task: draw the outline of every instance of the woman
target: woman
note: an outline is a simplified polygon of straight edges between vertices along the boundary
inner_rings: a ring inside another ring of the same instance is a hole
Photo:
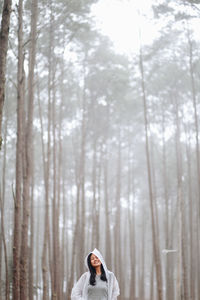
[[[89,271],[84,273],[73,287],[71,295],[71,300],[117,300],[117,296],[119,295],[119,288],[117,280],[114,274],[107,269],[106,265],[102,256],[100,252],[96,248],[91,252],[89,253],[85,259],[85,263]]]

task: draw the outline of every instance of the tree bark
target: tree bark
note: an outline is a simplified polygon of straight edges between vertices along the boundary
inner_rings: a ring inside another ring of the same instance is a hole
[[[10,20],[11,10],[12,0],[4,0],[4,1],[1,24],[0,35],[0,151],[1,149],[2,139],[1,134],[2,128],[2,124],[3,108],[5,97],[5,85],[6,77],[5,79],[6,67],[6,62],[8,46],[9,28],[10,24]]]
[[[93,141],[93,161],[92,180],[92,186],[93,190],[92,203],[92,209],[91,213],[92,219],[92,248],[98,248],[97,245],[97,239],[98,231],[97,233],[98,227],[98,217],[97,198],[96,192],[97,188],[97,177],[96,173],[97,165],[97,139],[95,135],[95,133],[92,134],[94,134]],[[93,113],[94,115],[94,112]]]
[[[6,142],[7,136],[7,121],[6,119],[5,125],[5,129],[4,140],[5,140],[3,156],[3,181],[2,192],[0,188],[0,201],[1,221],[1,235],[3,246],[4,251],[5,271],[6,276],[5,281],[5,287],[6,285],[5,294],[5,299],[8,300],[9,300],[10,296],[9,276],[8,256],[7,249],[6,238],[5,234],[4,215],[5,194],[6,180],[6,162],[7,146]],[[1,296],[1,289],[0,291],[0,298]],[[1,273],[1,269],[0,267],[0,271]],[[0,278],[1,280],[1,276],[0,274]]]
[[[42,117],[42,111],[41,107],[39,91],[39,86],[38,89],[38,101],[39,113],[41,132],[42,155],[43,167],[43,171],[45,190],[45,202],[44,209],[45,213],[44,214],[44,234],[43,238],[42,261],[42,269],[43,291],[43,300],[47,300],[48,298],[49,293],[48,278],[48,251],[49,227],[49,189],[50,165],[51,149],[50,144],[51,146],[51,137],[50,133],[51,125],[51,98],[50,81],[51,67],[49,63],[48,89],[48,114],[47,137],[47,150],[46,159],[45,156],[44,133],[44,129]]]
[[[33,178],[32,182],[31,191],[31,209],[30,228],[30,238],[29,257],[29,276],[28,281],[29,291],[29,300],[33,300],[34,294],[34,275],[33,277],[34,271],[33,265],[34,255],[34,218],[34,178],[34,170],[31,171],[33,171],[31,177]],[[34,159],[33,160],[34,162]],[[33,164],[34,166],[34,163]]]
[[[23,216],[22,233],[21,250],[20,273],[20,300],[27,300],[28,296],[28,257],[29,259],[28,250],[28,229],[29,225],[30,205],[30,190],[31,186],[32,164],[32,158],[33,136],[33,114],[34,90],[34,74],[36,51],[36,36],[37,20],[38,0],[32,0],[31,17],[31,29],[30,38],[29,61],[28,89],[28,112],[26,128],[25,137],[25,165],[23,177],[24,177],[23,184]]]
[[[191,83],[192,100],[193,104],[194,118],[195,131],[196,147],[196,160],[197,164],[196,164],[197,184],[198,199],[197,206],[198,216],[197,221],[198,225],[197,234],[197,241],[198,241],[199,241],[199,236],[200,214],[200,162],[199,141],[199,120],[198,111],[197,104],[198,106],[196,88],[195,84],[195,80],[193,56],[193,46],[191,37],[189,29],[189,25],[187,29],[187,34],[189,49],[189,67]],[[200,267],[198,264],[197,268],[197,272],[196,274],[197,278],[197,282],[199,282],[200,276]],[[197,242],[197,249],[196,248],[197,254],[197,259],[198,261],[200,256],[199,253],[199,247],[200,247],[199,243]],[[197,297],[199,297],[200,295],[200,286],[198,283],[197,293]]]
[[[135,234],[135,206],[134,202],[135,198],[134,174],[133,165],[133,156],[131,150],[131,133],[129,129],[128,136],[128,170],[127,199],[129,207],[128,212],[128,217],[127,215],[128,220],[129,234],[130,259],[131,274],[130,277],[130,292],[129,299],[131,300],[135,300],[136,296],[136,259]],[[133,198],[131,200],[131,194]]]
[[[194,224],[197,223],[196,219],[196,215],[194,215],[194,202],[192,190],[192,178],[191,155],[192,157],[191,150],[191,137],[188,132],[187,128],[185,126],[185,132],[188,143],[186,143],[186,152],[187,162],[188,182],[188,197],[189,203],[190,203],[188,207],[189,209],[188,213],[189,223],[189,243],[190,247],[189,256],[189,281],[190,289],[189,287],[191,300],[195,300],[195,274],[196,276],[195,256],[194,247],[195,243],[194,234],[195,230],[194,228]]]
[[[23,134],[23,116],[24,94],[23,57],[23,17],[22,19],[23,11],[23,0],[19,0],[18,13],[18,62],[17,85],[17,133],[16,156],[16,189],[15,193],[14,222],[14,226],[13,257],[13,299],[18,300],[20,299],[20,260],[21,230],[21,214],[22,180],[23,172],[22,168]]]
[[[81,275],[84,271],[84,267],[83,260],[84,262],[85,244],[85,164],[86,142],[86,112],[87,114],[86,105],[86,90],[85,92],[86,86],[85,88],[86,80],[86,66],[85,66],[87,59],[87,53],[85,53],[85,58],[83,64],[83,84],[82,105],[82,111],[81,132],[81,143],[80,147],[81,151],[80,156],[80,195],[81,203],[80,201],[81,206],[80,217],[80,235],[78,243],[80,264],[79,268]]]
[[[116,173],[117,171],[116,186],[115,204],[116,210],[115,220],[114,235],[114,241],[115,249],[114,254],[115,252],[114,258],[114,262],[115,266],[114,267],[117,278],[120,278],[121,270],[122,257],[121,254],[121,207],[120,203],[121,195],[121,168],[122,164],[121,159],[121,128],[119,128],[118,139],[118,143],[117,147],[118,149],[117,164],[117,168]],[[122,300],[124,296],[123,294],[124,290],[123,288],[120,297]]]
[[[109,103],[107,103],[106,114],[106,118],[107,130],[105,134],[105,146],[106,144],[104,155],[104,160],[103,164],[104,164],[103,168],[104,178],[104,188],[105,208],[105,252],[105,256],[108,267],[109,268],[113,267],[112,266],[111,259],[111,250],[112,252],[111,245],[111,241],[110,224],[109,209],[110,209],[109,205],[110,201],[109,197],[108,180],[108,160],[109,162],[108,153],[108,140],[110,124],[110,112]]]
[[[57,150],[56,127],[56,108],[55,103],[56,105],[55,86],[55,80],[54,76],[56,71],[54,66],[53,75],[53,81],[52,85],[53,91],[53,97],[52,114],[52,118],[53,140],[53,201],[52,205],[53,209],[52,213],[53,237],[53,267],[52,265],[53,273],[53,277],[52,298],[54,300],[60,299],[60,277],[59,279],[60,271],[60,249],[59,228],[59,215],[60,205],[59,201],[60,199],[58,187],[59,183],[59,181],[57,183],[57,178],[59,179],[59,171],[58,173],[59,165],[57,168]]]
[[[148,183],[149,191],[150,209],[152,225],[152,232],[153,252],[156,270],[156,274],[157,290],[158,300],[162,300],[163,298],[162,283],[162,278],[161,263],[159,250],[157,238],[156,234],[156,230],[155,209],[155,205],[153,197],[152,181],[151,168],[150,158],[149,143],[149,138],[148,136],[149,132],[148,128],[147,109],[147,104],[146,93],[144,77],[143,56],[142,52],[142,48],[140,45],[140,67],[141,79],[142,95],[143,99],[144,115],[145,137],[145,143],[146,155],[147,165]]]
[[[146,223],[147,215],[145,205],[143,205],[143,212],[141,230],[141,240],[139,246],[140,256],[140,260],[139,279],[139,299],[145,299],[146,295],[145,290],[145,265],[147,260],[146,259],[145,251],[146,247]]]

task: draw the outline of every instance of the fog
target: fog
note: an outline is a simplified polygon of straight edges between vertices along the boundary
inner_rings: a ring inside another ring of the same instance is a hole
[[[119,283],[120,293],[116,300],[200,300],[200,165],[199,136],[200,90],[199,55],[200,1],[164,1],[88,0],[82,1],[20,0],[12,2],[8,40],[5,47],[5,32],[1,24],[0,45],[0,113],[0,135],[2,142],[0,155],[0,299],[27,300],[71,300],[71,289],[83,273],[87,271],[84,262],[86,255],[95,248],[101,252],[109,270],[114,273]],[[9,6],[10,0],[0,2],[0,15],[3,20],[9,10],[4,10],[3,5]],[[5,89],[5,99],[1,91]]]

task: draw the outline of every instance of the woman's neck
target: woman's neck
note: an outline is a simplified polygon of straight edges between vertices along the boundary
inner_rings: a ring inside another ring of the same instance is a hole
[[[97,275],[101,275],[101,267],[99,266],[97,267],[96,268],[96,273]]]

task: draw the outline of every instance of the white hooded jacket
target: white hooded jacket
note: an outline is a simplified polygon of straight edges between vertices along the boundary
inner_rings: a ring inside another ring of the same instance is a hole
[[[89,253],[85,259],[85,264],[89,271],[87,260],[88,256],[92,253],[98,257],[102,264],[106,274],[108,285],[108,300],[117,300],[117,296],[119,295],[119,288],[117,280],[114,274],[108,270],[104,260],[100,252],[95,248],[92,252]],[[88,271],[83,274],[78,281],[74,286],[72,290],[71,296],[71,300],[85,300],[89,299],[87,297],[88,285],[90,277],[90,272]]]

